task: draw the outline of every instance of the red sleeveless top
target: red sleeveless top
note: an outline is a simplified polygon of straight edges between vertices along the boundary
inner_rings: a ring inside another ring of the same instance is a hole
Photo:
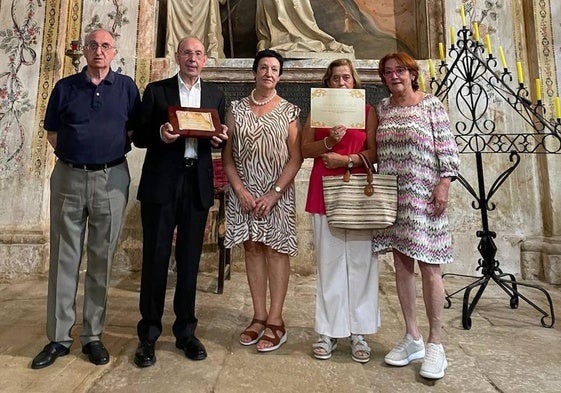
[[[326,214],[323,194],[322,181],[322,176],[335,175],[339,175],[343,176],[347,168],[343,167],[331,169],[326,168],[322,160],[321,155],[315,158],[309,181],[308,191],[305,211],[311,213]],[[366,129],[347,129],[346,133],[339,143],[336,144],[331,151],[343,155],[355,154],[367,149],[367,136]],[[315,128],[314,140],[317,141],[329,136],[329,128]],[[352,173],[366,173],[365,168],[363,166],[352,169]],[[367,119],[371,106],[367,103],[365,114]]]

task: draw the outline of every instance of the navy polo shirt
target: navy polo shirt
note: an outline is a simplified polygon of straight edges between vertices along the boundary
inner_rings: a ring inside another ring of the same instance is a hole
[[[82,72],[63,78],[56,83],[49,99],[44,121],[44,128],[48,131],[57,132],[57,143],[55,151],[56,156],[64,161],[79,164],[106,164],[123,156],[131,150],[131,143],[127,131],[132,130],[140,115],[140,93],[135,83],[130,77],[110,71],[104,80],[97,86],[91,82],[84,68]]]

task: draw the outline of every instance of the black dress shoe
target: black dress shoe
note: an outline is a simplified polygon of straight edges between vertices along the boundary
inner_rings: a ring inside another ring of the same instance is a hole
[[[142,368],[147,367],[154,365],[156,361],[155,350],[155,342],[151,341],[141,341],[138,345],[134,358],[134,362],[137,366]]]
[[[31,366],[32,369],[39,369],[52,365],[58,357],[67,355],[70,349],[57,342],[51,342],[45,346],[41,352],[33,359]]]
[[[96,365],[103,365],[109,362],[110,357],[108,352],[104,346],[101,341],[92,341],[82,347],[82,353],[87,354],[90,362]]]
[[[204,346],[195,336],[179,339],[176,343],[176,347],[183,350],[186,357],[192,360],[202,360],[206,358],[207,354],[206,350]]]

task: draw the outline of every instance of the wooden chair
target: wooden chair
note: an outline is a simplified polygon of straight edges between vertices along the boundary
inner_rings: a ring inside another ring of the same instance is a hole
[[[215,199],[219,202],[217,221],[217,241],[219,257],[218,258],[218,273],[216,294],[222,294],[224,289],[224,281],[230,279],[230,272],[231,256],[230,249],[226,249],[224,246],[224,240],[226,228],[226,222],[225,213],[228,200],[229,184],[222,167],[222,163],[220,158],[213,158],[214,182],[214,189]]]

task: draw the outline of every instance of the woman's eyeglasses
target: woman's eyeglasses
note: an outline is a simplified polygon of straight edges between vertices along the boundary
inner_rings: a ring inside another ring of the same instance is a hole
[[[394,69],[384,69],[383,74],[385,77],[390,76],[395,73],[398,76],[402,76],[407,70],[408,72],[408,68],[404,67],[397,67]]]

